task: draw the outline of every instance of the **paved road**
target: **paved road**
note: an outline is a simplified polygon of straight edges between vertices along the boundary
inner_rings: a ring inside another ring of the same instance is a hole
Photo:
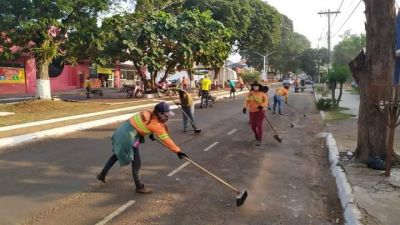
[[[27,224],[51,225],[56,224],[74,225],[85,224],[97,224],[123,205],[126,209],[106,224],[114,225],[131,224],[286,224],[336,224],[337,217],[342,222],[340,206],[336,193],[335,183],[330,175],[326,151],[321,140],[316,137],[321,129],[318,112],[314,109],[313,96],[308,94],[292,94],[289,101],[300,109],[306,111],[308,117],[304,119],[289,108],[284,109],[285,116],[268,115],[284,140],[282,144],[275,142],[270,129],[266,126],[264,145],[256,147],[248,123],[248,117],[241,113],[243,97],[233,100],[226,99],[217,103],[214,108],[196,110],[195,115],[203,131],[200,135],[181,132],[181,116],[171,119],[169,126],[172,136],[190,157],[239,188],[247,188],[249,196],[244,205],[238,209],[235,205],[235,194],[199,171],[190,164],[172,176],[166,176],[184,163],[174,154],[165,150],[155,142],[148,142],[141,146],[142,161],[142,180],[153,189],[154,193],[150,195],[135,194],[129,166],[122,168],[115,166],[112,170],[107,184],[101,184],[94,179],[94,175],[103,165],[111,153],[110,138],[118,124],[111,125],[54,138],[46,139],[0,151],[0,174],[2,187],[0,191],[0,225]],[[295,122],[295,128],[290,128],[290,122]]]

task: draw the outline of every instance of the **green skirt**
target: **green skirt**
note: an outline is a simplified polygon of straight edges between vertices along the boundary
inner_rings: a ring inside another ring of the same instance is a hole
[[[113,152],[116,156],[117,157],[120,164],[120,166],[124,166],[129,164],[129,163],[133,161],[134,155],[133,150],[133,146],[136,141],[141,140],[140,136],[135,129],[131,124],[129,121],[124,121],[126,122],[122,123],[114,133],[112,137],[112,142]]]

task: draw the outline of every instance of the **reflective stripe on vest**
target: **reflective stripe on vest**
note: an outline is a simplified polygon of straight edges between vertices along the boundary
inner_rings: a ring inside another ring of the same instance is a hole
[[[135,125],[142,130],[140,131],[146,134],[148,134],[152,133],[150,131],[145,125],[142,120],[140,116],[140,114],[138,114],[134,115],[130,120],[130,123],[133,125]]]

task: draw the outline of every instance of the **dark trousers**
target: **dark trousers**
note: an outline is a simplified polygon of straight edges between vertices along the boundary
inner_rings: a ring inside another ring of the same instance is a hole
[[[252,112],[249,113],[250,117],[250,121],[251,127],[255,135],[255,139],[258,141],[262,141],[263,129],[263,124],[265,112],[263,109],[262,111]]]
[[[90,94],[91,88],[90,87],[86,87],[86,92],[87,98],[90,98]]]
[[[132,173],[133,179],[135,183],[136,188],[142,188],[144,185],[141,183],[140,176],[141,160],[139,151],[137,148],[133,148],[134,155],[134,159],[131,164],[132,164]],[[109,159],[105,165],[101,172],[101,175],[105,177],[108,173],[109,171],[112,167],[118,160],[115,154],[113,154]]]
[[[203,104],[203,100],[205,99],[205,106],[208,107],[209,91],[203,90],[202,89],[201,102],[201,106],[200,104],[201,108]]]
[[[230,92],[230,98],[232,98],[232,93],[233,95],[234,100],[235,98],[235,90],[236,92],[235,87],[231,87]]]

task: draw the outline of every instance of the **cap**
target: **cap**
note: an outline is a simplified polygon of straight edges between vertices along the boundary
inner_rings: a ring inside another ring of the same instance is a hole
[[[176,115],[170,110],[170,106],[165,102],[163,101],[159,103],[155,106],[155,110],[158,112],[164,113],[168,113],[169,117],[170,116]]]

